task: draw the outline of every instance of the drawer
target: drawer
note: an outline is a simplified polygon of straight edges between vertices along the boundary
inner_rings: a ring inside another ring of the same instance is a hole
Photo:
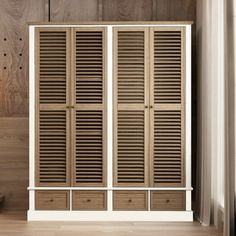
[[[113,194],[113,210],[128,211],[142,211],[147,210],[147,191],[114,191]]]
[[[75,210],[97,210],[106,210],[107,208],[107,195],[106,191],[73,191],[72,198],[72,209]]]
[[[36,204],[35,206],[36,210],[69,210],[69,191],[36,191],[35,196]]]
[[[185,191],[151,191],[151,210],[156,211],[178,211],[185,210]]]

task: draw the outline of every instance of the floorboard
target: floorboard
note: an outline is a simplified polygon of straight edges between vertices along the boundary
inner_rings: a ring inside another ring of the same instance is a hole
[[[0,212],[0,236],[112,236],[181,236],[222,236],[222,232],[213,227],[207,227],[201,226],[198,222],[188,223],[174,223],[152,222],[82,222],[26,222],[26,212],[19,211],[17,212],[5,212]]]

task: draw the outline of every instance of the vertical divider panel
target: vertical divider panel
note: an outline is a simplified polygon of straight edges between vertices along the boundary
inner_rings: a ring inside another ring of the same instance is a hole
[[[113,125],[113,168],[113,182],[114,186],[148,186],[148,154],[149,126],[149,112],[148,108],[149,104],[148,67],[148,43],[148,27],[114,27],[113,32],[113,87],[113,118],[114,116]]]
[[[113,26],[108,26],[107,29],[107,91],[107,95],[109,99],[107,99],[107,152],[107,157],[108,155],[107,162],[107,186],[109,189],[107,192],[107,207],[108,211],[112,211],[113,209],[113,192],[111,189],[113,186],[113,134],[114,130],[113,121],[113,101],[114,97],[113,84],[113,73],[112,75],[113,69]]]

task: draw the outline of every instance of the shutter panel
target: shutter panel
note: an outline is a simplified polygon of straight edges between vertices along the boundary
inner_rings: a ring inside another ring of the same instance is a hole
[[[74,64],[74,96],[73,101],[76,109],[73,114],[75,127],[74,142],[75,140],[74,155],[74,186],[106,186],[106,78],[105,74],[106,58],[106,32],[105,28],[99,28],[83,28],[75,29],[74,34],[75,47]]]
[[[118,31],[118,49],[117,53],[118,59],[118,75],[117,79],[118,99],[118,104],[144,104],[144,97],[145,93],[144,84],[145,83],[144,79],[145,67],[144,63],[145,58],[144,56],[145,52],[144,48],[145,46],[144,42],[145,38],[145,33],[142,29],[141,31],[130,31],[132,32],[124,31]]]
[[[129,111],[125,110],[118,110],[118,137],[117,144],[118,142],[117,153],[118,157],[117,164],[117,183],[124,184],[139,183],[143,184],[145,180],[145,169],[144,146],[145,141],[144,134],[144,111],[133,110]]]
[[[37,138],[36,145],[36,180],[37,186],[68,186],[69,182],[69,164],[68,166],[69,139],[68,134],[69,130],[69,111],[65,108],[68,103],[68,95],[69,59],[68,55],[69,45],[69,30],[62,28],[58,29],[54,28],[39,28],[36,32],[37,57],[36,58],[36,131]]]
[[[90,111],[86,110],[84,111],[78,110],[76,113],[76,183],[80,184],[81,183],[103,183],[103,123],[102,125],[103,116],[102,111],[97,110]]]
[[[39,127],[39,153],[40,157],[39,164],[39,179],[40,183],[56,183],[54,184],[61,183],[66,183],[66,169],[67,171],[66,162],[66,111],[58,110],[40,110]]]
[[[154,31],[154,79],[154,102],[157,104],[175,104],[181,103],[181,42],[181,30],[173,31],[161,31],[157,30],[159,31]]]
[[[181,154],[182,156],[181,143],[181,111],[171,110],[156,110],[154,113],[154,161],[153,165],[154,171],[154,183],[162,185],[166,185],[173,184],[173,185],[178,184],[182,182],[182,159]]]
[[[40,85],[39,91],[40,103],[43,104],[59,103],[66,104],[66,31],[39,31],[39,39],[40,43],[39,48],[39,68],[40,78],[39,87]]]
[[[183,160],[184,128],[184,60],[184,28],[178,27],[173,27],[169,28],[165,27],[159,27],[151,30],[151,54],[150,99],[150,103],[153,108],[150,112],[151,128],[151,145],[152,175],[153,186],[161,186],[165,187],[171,186],[175,187],[179,186],[183,186],[184,182],[184,164]]]
[[[148,104],[147,68],[147,57],[148,50],[147,46],[148,29],[143,27],[139,28],[118,28],[114,28],[114,115],[114,186],[147,186],[147,148],[148,126],[148,109],[145,109],[145,104]]]
[[[102,104],[103,102],[103,50],[103,31],[99,30],[94,31],[76,31],[76,103],[79,104],[87,103],[92,104]]]

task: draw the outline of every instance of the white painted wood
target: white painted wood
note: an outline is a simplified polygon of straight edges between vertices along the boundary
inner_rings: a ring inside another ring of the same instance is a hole
[[[35,49],[34,51],[35,45],[35,27],[30,25],[29,30],[29,53],[30,51],[29,58],[29,110],[29,186],[34,188],[35,184]],[[35,210],[35,191],[29,191],[29,208],[31,211]]]
[[[33,221],[164,221],[185,222],[189,222],[193,221],[193,212],[191,211],[134,211],[111,211],[113,212],[104,211],[100,212],[96,211],[28,211],[27,216],[28,216],[28,220]]]
[[[185,172],[186,180],[186,188],[191,188],[191,134],[191,88],[191,37],[191,26],[186,26],[186,70],[185,68],[186,72],[185,78],[186,76],[185,83],[185,94],[186,98],[185,99],[186,115],[185,120],[186,118],[185,124],[186,122],[185,137],[186,135],[185,148],[185,168],[186,174]],[[192,199],[191,196],[191,191],[186,191],[186,210],[191,210]]]
[[[185,163],[186,171],[186,186],[178,188],[179,187],[113,187],[113,141],[112,136],[113,126],[112,87],[113,69],[112,64],[113,58],[112,45],[113,35],[112,31],[113,25],[99,25],[102,26],[107,26],[107,41],[108,45],[107,54],[108,63],[107,76],[108,80],[107,89],[108,98],[107,111],[108,116],[107,118],[108,124],[107,134],[108,140],[107,151],[108,155],[107,166],[107,187],[35,187],[35,62],[34,55],[35,41],[35,27],[94,27],[94,25],[36,25],[38,26],[31,25],[29,28],[29,45],[30,53],[29,58],[30,71],[29,69],[30,81],[30,91],[29,98],[30,120],[29,124],[30,132],[30,148],[29,153],[30,157],[29,164],[30,164],[29,171],[29,203],[28,220],[39,220],[44,221],[57,220],[74,221],[72,220],[89,221],[193,221],[193,213],[191,210],[191,193],[192,189],[191,184],[191,25],[180,25],[157,25],[160,26],[182,26],[186,27],[186,84],[185,90],[186,94],[186,99],[185,103],[186,107],[186,141],[185,145],[186,159]],[[150,211],[150,190],[181,190],[186,191],[186,211]],[[70,190],[70,211],[35,211],[35,190]],[[72,190],[107,190],[107,211],[72,211]],[[113,211],[113,190],[148,190],[148,211]],[[154,26],[156,25],[134,25],[137,26]],[[127,27],[133,27],[133,25],[125,25]],[[116,25],[115,27],[124,26],[124,25]]]
[[[29,83],[29,133],[29,182],[29,186],[31,187],[35,186],[35,174],[34,176],[35,170],[35,48],[35,30],[34,32],[35,27],[34,26],[30,26],[29,31],[29,53],[30,51],[29,58],[29,78],[30,76]]]
[[[106,187],[34,187],[30,188],[29,186],[28,190],[64,190],[186,190],[190,191],[194,189],[193,188],[179,187],[110,187],[112,188]]]
[[[34,211],[35,209],[35,191],[34,190],[30,190],[29,193],[29,209],[30,211]]]
[[[72,190],[69,190],[69,209],[72,210],[72,205],[73,201],[72,197],[73,198],[72,194]]]
[[[33,25],[33,26],[38,28],[39,27],[49,28],[51,27],[55,28],[56,27],[60,28],[63,27],[70,27],[68,28],[77,27],[75,28],[82,27],[92,27],[96,26],[100,27],[103,26],[107,27],[111,26],[120,27],[157,27],[155,26],[162,27],[160,26],[169,27],[173,27],[178,26],[183,27],[190,26],[191,28],[191,24],[177,24],[167,25],[165,24],[161,25],[147,24],[143,24],[137,25],[139,24],[131,25],[133,24],[127,25],[121,25],[123,24],[117,25],[119,24],[115,25],[102,24],[98,25],[55,25],[49,24],[51,25]]]
[[[185,153],[186,183],[186,187],[189,188],[191,187],[191,26],[186,26],[186,72],[185,91],[186,99],[185,97],[186,117],[186,127],[185,132],[186,137],[185,148]]]
[[[192,202],[191,193],[193,192],[189,191],[186,191],[186,209],[187,211],[191,211],[192,209]]]
[[[150,211],[151,207],[151,193],[149,189],[148,192],[148,197],[147,195],[148,203],[148,211]]]
[[[112,108],[113,102],[113,93],[112,95],[113,87],[113,83],[112,85],[113,77],[113,39],[112,26],[108,26],[107,29],[107,54],[108,52],[107,59],[107,64],[108,62],[107,69],[108,67],[107,76],[107,85],[108,89],[107,94],[108,97],[107,102],[107,115],[108,115],[107,120],[108,122],[107,127],[107,138],[108,136],[107,145],[107,168],[108,188],[111,189],[113,184],[113,106]],[[112,191],[108,191],[107,194],[107,207],[109,211],[112,211],[113,205],[113,196]]]

